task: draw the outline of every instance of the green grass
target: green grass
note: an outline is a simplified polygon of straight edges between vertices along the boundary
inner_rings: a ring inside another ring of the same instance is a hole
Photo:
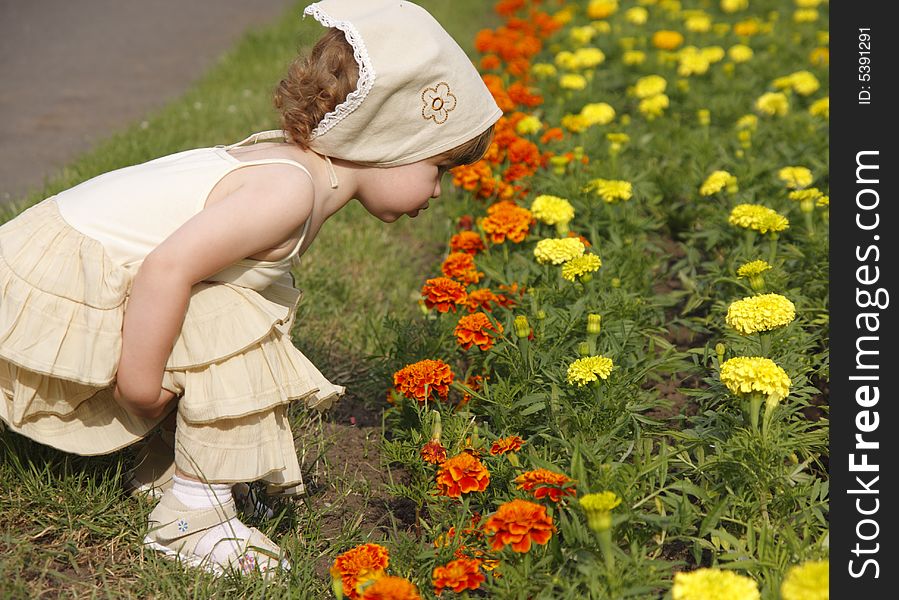
[[[283,545],[293,560],[292,572],[269,587],[258,580],[217,580],[143,552],[140,543],[151,504],[122,494],[122,475],[134,453],[131,449],[105,457],[85,458],[60,453],[5,432],[0,437],[0,598],[70,597],[87,598],[193,598],[262,597],[321,598],[329,588],[327,569],[336,553],[355,543],[408,527],[407,508],[385,495],[384,485],[399,476],[381,467],[377,446],[380,436],[380,417],[363,407],[384,397],[374,379],[365,380],[365,357],[376,350],[385,314],[410,315],[419,309],[408,290],[417,290],[443,257],[450,227],[444,205],[458,196],[448,193],[418,218],[387,225],[370,216],[356,202],[331,218],[305,256],[297,273],[297,285],[305,290],[295,333],[296,344],[333,380],[350,386],[350,395],[333,415],[295,414],[295,431],[310,494],[307,499],[281,503],[275,521],[254,524]],[[301,1],[270,27],[249,32],[208,74],[178,100],[120,132],[68,165],[57,178],[18,201],[14,207],[0,207],[0,222],[5,222],[25,207],[101,173],[185,149],[231,143],[255,131],[277,128],[277,116],[271,105],[271,91],[297,50],[313,42],[320,29],[311,19],[300,20]],[[418,2],[431,11],[468,51],[478,27],[491,23],[490,4],[477,0],[456,0],[451,4],[424,0]],[[342,425],[352,415],[365,427]]]

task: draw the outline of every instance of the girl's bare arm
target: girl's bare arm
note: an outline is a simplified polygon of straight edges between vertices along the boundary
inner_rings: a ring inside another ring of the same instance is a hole
[[[122,349],[114,394],[117,402],[136,415],[152,418],[161,415],[174,394],[161,389],[164,368],[182,324],[192,286],[237,261],[281,244],[293,234],[311,215],[313,192],[309,179],[294,166],[276,164],[255,166],[252,180],[226,197],[203,210],[178,229],[147,256],[135,277],[124,319]]]

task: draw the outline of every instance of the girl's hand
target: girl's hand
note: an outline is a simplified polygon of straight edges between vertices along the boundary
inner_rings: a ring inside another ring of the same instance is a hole
[[[165,412],[169,403],[178,396],[175,392],[162,388],[157,399],[153,402],[149,403],[135,401],[126,397],[122,393],[117,383],[113,390],[113,396],[115,401],[122,407],[129,412],[139,417],[150,419],[154,419],[162,416]]]

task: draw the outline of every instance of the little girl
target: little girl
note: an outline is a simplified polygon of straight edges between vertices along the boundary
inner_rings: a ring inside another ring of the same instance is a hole
[[[277,545],[237,518],[231,485],[262,479],[270,492],[297,492],[303,483],[286,411],[289,401],[301,399],[310,407],[327,408],[345,389],[328,381],[292,344],[289,335],[301,292],[295,289],[290,271],[327,219],[354,198],[377,218],[390,223],[404,214],[413,217],[439,195],[441,174],[451,167],[477,161],[486,150],[501,112],[465,53],[424,9],[400,0],[322,0],[304,10],[327,29],[308,57],[296,60],[274,94],[283,130],[257,133],[234,145],[188,150],[98,176],[35,205],[0,228],[0,417],[12,431],[61,450],[86,455],[110,453],[142,439],[162,423],[162,431],[147,444],[133,484],[163,495],[151,514],[145,544],[169,556],[218,574],[234,568],[243,573],[289,567]]]

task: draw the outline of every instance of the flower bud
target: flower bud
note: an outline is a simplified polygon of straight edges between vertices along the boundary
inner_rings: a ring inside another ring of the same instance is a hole
[[[601,331],[601,320],[602,318],[600,314],[588,314],[587,321],[587,333],[591,335],[598,335]]]
[[[439,443],[441,439],[442,429],[442,421],[440,412],[436,410],[431,410],[433,419],[431,439]]]
[[[593,277],[591,273],[585,273],[581,275],[578,278],[581,283],[588,283],[592,281]]]
[[[613,278],[612,278],[610,283],[612,288],[618,288],[621,286],[621,282],[619,278],[615,277]]]
[[[515,331],[518,338],[528,338],[530,331],[530,326],[528,321],[526,317],[521,315],[515,317],[514,322]]]
[[[536,319],[541,321],[545,319],[547,315],[545,311],[541,309],[536,311],[535,315]]]
[[[580,356],[585,357],[591,355],[590,348],[588,342],[580,342],[577,347],[577,351]]]
[[[708,126],[710,123],[710,111],[707,109],[699,109],[697,112],[697,120],[701,126]]]

